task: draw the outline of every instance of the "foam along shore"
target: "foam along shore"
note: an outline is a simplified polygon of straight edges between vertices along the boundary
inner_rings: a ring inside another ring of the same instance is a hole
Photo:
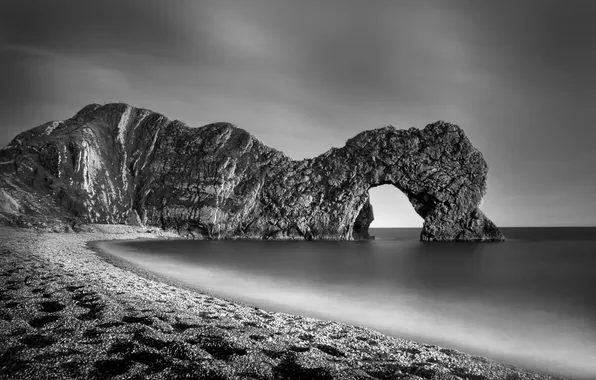
[[[173,281],[142,270],[105,252],[98,252],[93,242],[118,239],[148,239],[177,237],[158,230],[126,226],[94,225],[79,233],[54,233],[0,226],[0,373],[0,377],[17,378],[23,376],[37,378],[102,378],[113,376],[145,378],[280,379],[498,379],[561,379],[497,363],[482,357],[468,355],[454,350],[391,337],[362,327],[269,311],[220,298],[182,286]]]

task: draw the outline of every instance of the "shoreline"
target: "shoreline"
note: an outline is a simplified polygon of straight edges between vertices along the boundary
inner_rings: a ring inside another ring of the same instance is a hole
[[[101,250],[100,244],[115,240],[155,239],[174,235],[150,233],[138,227],[96,225],[93,232],[74,234],[39,233],[29,230],[0,226],[0,283],[6,290],[0,298],[0,364],[0,375],[55,374],[57,378],[98,378],[105,376],[152,378],[175,378],[183,376],[226,379],[239,378],[267,379],[280,378],[361,379],[464,379],[468,380],[561,379],[555,376],[539,374],[454,350],[391,337],[363,327],[270,311],[210,295],[168,277],[150,272]]]

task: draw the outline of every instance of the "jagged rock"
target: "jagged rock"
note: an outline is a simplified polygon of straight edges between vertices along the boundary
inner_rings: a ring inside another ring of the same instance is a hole
[[[368,196],[369,188],[391,183],[407,195],[417,213],[424,218],[421,241],[454,241],[503,240],[500,230],[477,208],[486,190],[487,166],[480,152],[473,147],[460,128],[450,123],[438,122],[419,129],[398,130],[391,126],[363,132],[349,140],[343,148],[334,148],[315,158],[295,161],[276,150],[266,146],[247,132],[228,123],[217,123],[198,128],[190,128],[180,121],[171,121],[161,114],[123,104],[91,105],[82,108],[72,119],[48,123],[22,133],[0,152],[0,188],[12,189],[20,195],[17,201],[28,215],[40,218],[51,216],[71,225],[75,223],[126,223],[171,228],[194,237],[222,238],[295,239],[348,239],[368,237],[368,227],[374,218]]]
[[[3,213],[14,214],[18,213],[20,208],[18,202],[9,194],[4,190],[0,188],[0,212]]]
[[[128,225],[141,227],[144,225],[143,224],[136,210],[131,209],[128,213],[126,220],[126,224]]]
[[[354,239],[369,239],[373,238],[369,233],[368,229],[374,219],[374,214],[372,205],[369,199],[367,199],[360,211],[354,223],[353,230],[353,235]]]

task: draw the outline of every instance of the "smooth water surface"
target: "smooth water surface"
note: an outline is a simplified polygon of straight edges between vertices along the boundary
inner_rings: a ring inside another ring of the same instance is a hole
[[[372,328],[386,334],[457,349],[530,369],[576,378],[596,379],[596,254],[596,228],[503,228],[508,241],[503,243],[423,243],[418,241],[419,229],[373,229],[378,240],[357,242],[255,241],[139,241],[103,244],[109,251],[144,268],[173,278],[214,294],[273,310],[345,322]]]

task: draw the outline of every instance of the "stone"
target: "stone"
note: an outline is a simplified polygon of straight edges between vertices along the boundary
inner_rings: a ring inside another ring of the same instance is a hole
[[[478,208],[486,191],[487,163],[458,126],[440,121],[419,129],[398,130],[392,126],[365,131],[348,140],[344,147],[331,149],[318,157],[297,161],[266,145],[244,130],[228,123],[217,123],[195,128],[152,111],[117,103],[86,106],[72,118],[59,122],[50,122],[22,133],[0,152],[0,161],[15,163],[0,166],[0,189],[19,189],[11,195],[20,207],[9,206],[10,211],[45,220],[50,216],[67,225],[77,226],[87,223],[146,225],[175,230],[188,237],[215,239],[241,238],[258,239],[326,239],[349,240],[369,237],[368,228],[374,217],[368,192],[371,187],[391,184],[406,194],[415,210],[425,220],[420,238],[424,241],[497,241],[505,239],[500,231]]]
[[[135,210],[130,209],[128,213],[126,220],[126,224],[129,225],[138,227],[142,227],[144,225],[143,224],[136,210]]]
[[[7,192],[3,189],[0,189],[0,212],[10,214],[15,214],[19,213],[20,208],[18,202]]]
[[[374,236],[370,236],[368,229],[370,225],[374,219],[374,215],[373,208],[368,198],[355,220],[353,230],[353,238],[357,240],[360,239],[374,239]]]

